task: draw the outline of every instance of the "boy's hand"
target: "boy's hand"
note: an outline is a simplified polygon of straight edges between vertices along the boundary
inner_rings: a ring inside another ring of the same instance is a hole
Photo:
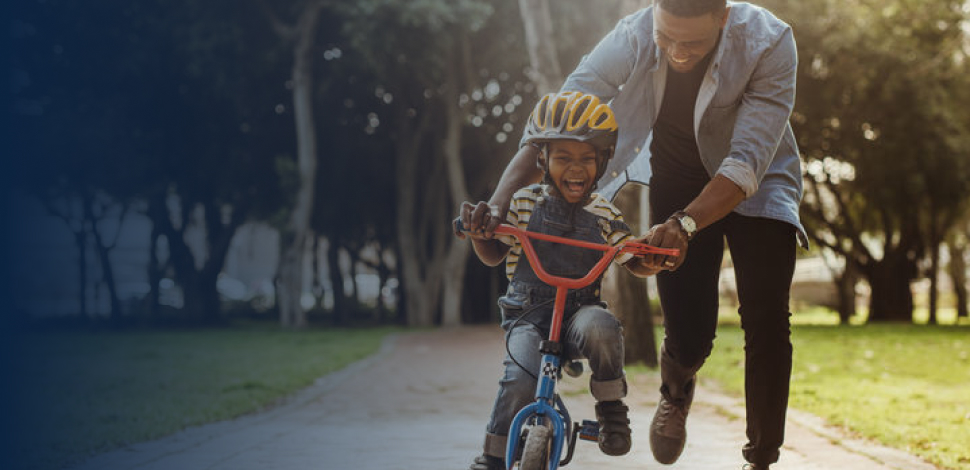
[[[464,232],[455,231],[455,235],[460,239],[464,239],[466,235],[470,236],[474,239],[480,239],[489,240],[494,237],[494,231],[503,221],[498,206],[482,201],[475,204],[465,201],[460,210],[460,220],[466,231]]]

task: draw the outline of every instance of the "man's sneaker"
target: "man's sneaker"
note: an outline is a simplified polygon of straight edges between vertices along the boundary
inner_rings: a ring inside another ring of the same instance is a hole
[[[473,463],[468,470],[506,470],[504,459],[485,454],[483,454],[475,458]]]
[[[693,396],[693,384],[689,384],[687,397],[679,403],[667,397],[666,393],[662,393],[657,410],[652,421],[650,431],[650,441],[651,449],[655,459],[660,463],[669,465],[677,461],[683,450],[686,440],[686,433],[685,424]]]
[[[630,421],[628,417],[628,407],[620,400],[598,402],[595,407],[596,415],[600,429],[598,442],[602,453],[613,456],[619,456],[628,453],[631,447],[631,436]]]

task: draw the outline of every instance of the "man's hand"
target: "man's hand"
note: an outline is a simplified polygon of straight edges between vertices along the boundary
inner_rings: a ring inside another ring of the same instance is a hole
[[[660,269],[647,263],[645,257],[641,256],[635,256],[623,265],[623,266],[627,268],[631,273],[638,277],[643,278],[649,277],[655,275],[661,271]]]
[[[680,267],[686,258],[688,245],[687,237],[677,221],[673,219],[669,219],[665,222],[654,226],[649,230],[647,234],[637,241],[663,248],[674,248],[680,250],[679,256],[652,255],[646,255],[641,263],[646,267],[652,269],[674,271]]]
[[[503,222],[499,206],[482,201],[475,204],[465,201],[462,205],[460,211],[460,220],[466,232],[460,232],[456,231],[454,235],[463,240],[466,234],[474,239],[491,240],[494,236],[494,232],[499,225]]]

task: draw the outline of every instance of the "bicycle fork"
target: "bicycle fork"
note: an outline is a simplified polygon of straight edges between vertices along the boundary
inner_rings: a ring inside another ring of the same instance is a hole
[[[513,419],[510,427],[506,453],[506,470],[511,470],[517,450],[520,444],[522,427],[530,417],[536,416],[536,425],[543,425],[546,418],[552,423],[553,436],[548,459],[548,470],[557,470],[566,439],[566,423],[562,416],[554,406],[554,394],[560,368],[562,347],[559,341],[568,288],[557,287],[549,340],[540,341],[540,351],[543,355],[536,388],[536,401],[522,408]]]
[[[536,401],[522,408],[515,416],[510,426],[506,455],[507,469],[511,469],[514,461],[516,452],[520,444],[522,427],[530,417],[536,416],[536,425],[544,425],[544,420],[548,419],[552,425],[553,436],[548,459],[548,470],[555,470],[559,465],[566,438],[566,422],[554,406],[554,390],[560,363],[560,358],[558,354],[548,353],[544,351],[541,370],[537,386]],[[548,346],[551,342],[543,340],[543,346]],[[557,348],[559,343],[553,343]]]

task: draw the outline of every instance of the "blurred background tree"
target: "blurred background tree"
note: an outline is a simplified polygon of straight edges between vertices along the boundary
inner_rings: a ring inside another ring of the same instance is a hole
[[[501,270],[484,268],[450,233],[449,223],[461,201],[486,199],[516,148],[525,119],[540,92],[563,78],[624,13],[647,2],[631,1],[341,0],[108,2],[81,6],[61,0],[27,1],[11,15],[13,134],[18,145],[9,157],[16,170],[15,189],[59,222],[44,229],[65,235],[38,234],[26,204],[12,227],[37,250],[53,237],[74,246],[47,252],[51,264],[39,263],[30,250],[15,254],[14,315],[26,320],[51,317],[40,302],[50,265],[71,273],[74,298],[69,318],[90,321],[224,323],[234,313],[223,286],[244,226],[268,226],[279,238],[250,240],[254,250],[272,253],[275,289],[260,294],[264,308],[286,327],[304,328],[315,315],[330,324],[396,323],[420,326],[483,322],[496,319],[495,297],[505,289]],[[952,302],[966,316],[970,124],[967,25],[969,10],[963,1],[870,0],[802,2],[764,0],[764,5],[793,25],[800,55],[798,96],[792,121],[804,155],[806,194],[802,215],[818,252],[835,261],[835,304],[846,321],[855,311],[857,286],[869,285],[868,321],[913,321],[914,303],[926,304],[931,323],[940,304]],[[914,299],[913,282],[929,278],[926,300]],[[134,295],[123,286],[135,278],[147,287]],[[168,301],[167,279],[178,288],[180,302]],[[953,292],[941,290],[940,273],[946,272]],[[530,40],[529,23],[540,27]]]
[[[844,297],[840,309],[854,309],[855,280],[861,276],[870,287],[868,321],[911,321],[914,307],[911,283],[921,277],[931,277],[929,320],[935,322],[940,249],[948,234],[961,229],[956,223],[968,212],[970,182],[970,115],[964,105],[970,86],[967,56],[967,7],[963,1],[920,2],[905,0],[878,2],[866,1],[811,3],[765,2],[793,26],[799,49],[798,97],[792,121],[806,162],[806,195],[801,212],[814,242],[844,260],[843,278],[836,280]]]

